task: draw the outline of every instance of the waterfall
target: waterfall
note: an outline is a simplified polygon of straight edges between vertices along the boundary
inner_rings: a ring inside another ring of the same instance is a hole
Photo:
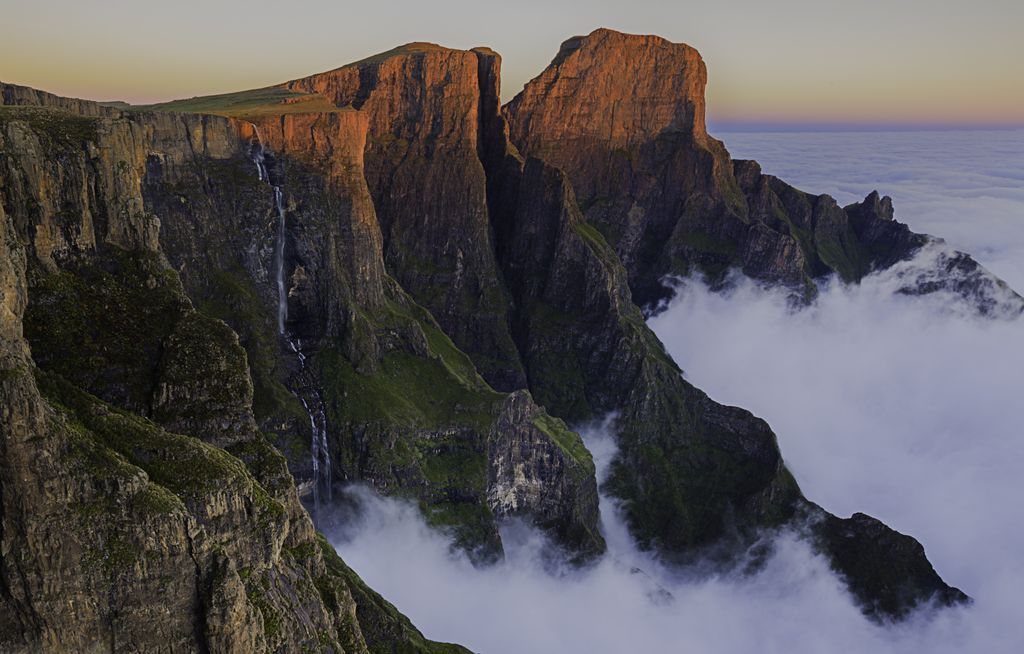
[[[275,207],[278,215],[278,223],[275,250],[276,281],[278,294],[278,308],[277,313],[278,333],[287,338],[285,324],[287,317],[287,294],[285,284],[284,261],[284,252],[286,236],[286,217],[283,202],[283,195],[280,186],[273,185]]]
[[[257,170],[259,181],[267,181],[268,177],[265,165],[265,155],[258,129],[253,125],[255,136],[255,144],[252,150],[252,154]]]
[[[306,357],[302,350],[301,339],[293,338],[286,328],[288,310],[285,274],[286,217],[282,187],[272,183],[265,162],[265,153],[258,129],[254,124],[255,138],[251,153],[260,181],[266,181],[273,188],[274,206],[277,216],[277,227],[274,251],[274,263],[277,294],[277,324],[279,336],[283,337],[298,360],[301,375],[306,369]],[[332,494],[331,464],[327,438],[327,424],[322,398],[318,389],[313,388],[311,392],[315,399],[315,410],[302,394],[293,389],[293,393],[301,402],[309,418],[311,433],[311,459],[313,475],[314,516],[319,513],[321,487],[326,490],[328,502]]]
[[[320,392],[315,387],[312,391],[317,408],[315,412],[303,396],[296,393],[308,416],[311,430],[311,458],[313,473],[314,516],[319,513],[321,487],[326,490],[328,502],[332,496],[332,488],[331,465],[327,437],[327,428],[326,417]],[[301,339],[294,339],[288,338],[288,344],[296,356],[300,366],[300,373],[305,371],[306,356],[301,350]]]

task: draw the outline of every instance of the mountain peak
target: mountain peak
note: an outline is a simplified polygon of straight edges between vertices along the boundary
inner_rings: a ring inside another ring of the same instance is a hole
[[[613,148],[627,148],[634,143],[647,141],[665,130],[691,133],[699,137],[705,136],[705,110],[704,91],[707,77],[706,68],[698,52],[686,44],[672,42],[657,36],[633,35],[601,28],[585,36],[577,36],[564,41],[552,63],[519,94],[507,107],[515,131],[513,137],[517,144],[530,140],[528,133],[556,134],[569,139],[599,139]]]
[[[349,68],[366,66],[380,63],[389,59],[399,57],[421,57],[430,53],[465,52],[460,50],[450,48],[431,42],[411,42],[344,65],[321,74],[325,74]]]
[[[586,35],[580,35],[574,36],[564,41],[551,65],[559,64],[574,53],[582,49],[589,49],[600,52],[638,53],[647,48],[658,48],[664,50],[667,55],[672,56],[673,51],[683,53],[687,56],[700,56],[695,49],[684,43],[676,43],[656,35],[646,35],[626,33],[608,28],[600,27]]]

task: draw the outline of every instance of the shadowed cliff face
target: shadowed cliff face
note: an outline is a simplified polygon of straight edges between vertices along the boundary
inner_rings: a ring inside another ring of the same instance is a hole
[[[567,42],[550,67],[503,111],[499,105],[500,57],[489,50],[460,51],[416,43],[331,71],[266,89],[168,104],[149,113],[113,113],[18,87],[2,87],[16,104],[40,103],[51,108],[1,107],[0,190],[17,246],[28,254],[28,339],[52,403],[67,405],[88,431],[107,433],[92,415],[118,407],[146,426],[131,443],[157,441],[156,431],[226,449],[249,466],[238,486],[262,484],[283,510],[263,519],[259,490],[207,497],[198,491],[181,500],[230,558],[254,548],[246,521],[270,520],[273,539],[310,544],[313,530],[272,442],[285,453],[292,474],[311,479],[309,415],[303,405],[322,409],[334,478],[369,483],[381,492],[415,498],[430,523],[446,530],[481,562],[501,555],[496,520],[521,515],[544,529],[578,561],[603,553],[593,460],[567,426],[617,412],[618,453],[607,482],[639,544],[676,563],[707,555],[730,561],[764,530],[811,517],[811,531],[869,611],[899,616],[937,591],[947,603],[964,599],[935,575],[917,543],[865,518],[842,522],[805,501],[784,465],[770,427],[745,410],[716,403],[688,382],[645,323],[638,303],[659,299],[662,274],[739,266],[750,275],[811,292],[811,280],[833,269],[854,280],[873,265],[894,264],[925,242],[892,219],[891,203],[875,195],[844,210],[826,196],[809,196],[729,156],[704,130],[704,65],[693,48],[603,30]],[[317,545],[312,569],[329,626],[341,635],[342,614],[355,617],[367,647],[423,642],[416,631]],[[238,579],[229,626],[262,615],[265,643],[296,649],[301,640],[266,616],[282,607],[256,576]],[[258,556],[234,566],[269,572],[288,548],[260,542]],[[323,574],[341,576],[350,595],[331,603],[318,584]],[[278,263],[286,318],[279,334]],[[130,464],[150,470],[118,441]]]
[[[383,234],[386,266],[393,276],[417,301],[430,311],[459,348],[469,354],[486,380],[499,390],[512,390],[525,387],[525,379],[508,331],[507,300],[493,255],[484,168],[478,154],[481,147],[477,53],[424,44],[411,44],[340,69],[290,82],[285,86],[291,90],[323,95],[336,105],[355,108],[367,119],[368,129],[365,157],[366,177]]]
[[[892,220],[891,203],[888,212],[875,210],[880,200],[875,193],[860,204],[842,209],[830,196],[806,194],[773,177],[762,175],[755,162],[731,161],[723,145],[706,134],[704,119],[705,66],[695,49],[656,37],[627,35],[599,29],[588,36],[567,40],[551,64],[505,107],[514,143],[524,155],[536,155],[562,168],[570,177],[583,213],[612,243],[627,269],[634,297],[641,306],[652,307],[671,292],[660,283],[665,275],[703,274],[720,283],[729,268],[739,268],[750,277],[787,286],[807,300],[816,294],[816,280],[836,273],[844,282],[855,282],[871,271],[910,257],[930,239]],[[964,297],[980,296],[979,312],[990,313],[992,304],[1008,305],[1013,313],[1024,311],[1022,298],[961,287]],[[980,286],[991,286],[996,280],[973,260],[964,264],[979,271]],[[936,290],[922,285],[917,292]]]
[[[320,94],[339,108],[334,113],[249,116],[269,150],[282,158],[280,181],[289,204],[289,236],[294,238],[294,264],[308,280],[322,279],[316,294],[289,283],[289,329],[301,338],[312,369],[319,371],[335,453],[342,470],[387,492],[414,493],[427,503],[437,524],[456,527],[458,543],[485,560],[501,550],[493,520],[508,515],[531,516],[579,556],[590,557],[604,549],[597,528],[596,486],[585,449],[562,446],[579,440],[534,405],[528,393],[516,400],[518,425],[510,425],[507,403],[477,376],[500,388],[525,388],[526,381],[509,325],[509,301],[495,256],[482,155],[484,147],[479,107],[483,97],[479,85],[479,60],[494,53],[457,51],[415,43],[344,68],[286,84],[290,91]],[[363,195],[370,219],[359,222],[374,239],[336,249],[335,257],[368,261],[351,279],[328,274],[331,266],[309,266],[302,248],[322,249],[323,237],[294,229],[321,201],[308,201],[307,181],[325,177],[330,194]],[[356,319],[370,317],[365,329],[334,334],[346,342],[340,359],[331,343],[319,341],[302,318],[337,314],[330,306],[307,312],[301,305],[349,288],[376,287],[385,267],[387,271],[376,305],[357,300]],[[331,125],[338,121],[361,125],[364,132],[344,143],[334,138]],[[397,375],[411,386],[393,388],[395,379],[365,393],[365,376],[383,380]],[[502,474],[483,475],[508,457],[527,458]],[[416,359],[437,360],[458,373],[453,377],[434,363],[408,378],[421,364]],[[448,335],[471,359],[446,343]],[[488,107],[497,116],[497,92]],[[552,460],[539,468],[528,459]]]
[[[453,531],[456,543],[488,561],[502,552],[494,520],[507,514],[528,517],[554,532],[575,553],[590,557],[604,549],[597,529],[596,485],[589,456],[557,444],[553,439],[579,440],[560,423],[553,432],[536,432],[548,445],[527,448],[526,454],[555,459],[543,477],[518,475],[511,479],[487,479],[487,466],[504,453],[493,446],[495,425],[505,400],[479,377],[471,361],[453,345],[436,321],[385,271],[379,222],[364,176],[367,116],[350,108],[315,114],[297,113],[232,121],[241,139],[239,148],[266,147],[269,182],[263,183],[264,210],[239,215],[230,189],[203,190],[225,178],[211,159],[186,175],[188,193],[180,193],[178,178],[151,174],[147,200],[164,218],[164,245],[176,267],[189,271],[185,284],[202,305],[240,332],[250,354],[255,378],[270,379],[257,394],[262,429],[277,434],[275,441],[289,456],[295,474],[311,478],[308,420],[295,397],[324,417],[332,466],[341,480],[364,480],[380,490],[419,498],[433,523]],[[284,217],[283,272],[287,308],[284,338],[273,333],[276,296],[270,260],[274,246],[272,184],[280,189]],[[494,498],[530,484],[546,487],[561,509],[557,516],[534,496],[509,507]],[[245,243],[213,249],[195,237],[196,225],[208,225],[213,239],[244,237]],[[532,433],[535,414],[542,415],[527,394],[521,401],[531,405],[516,433]],[[229,179],[257,174],[252,162],[235,161]],[[522,447],[499,432],[496,440],[504,447]],[[249,179],[237,185],[258,193],[261,185]]]
[[[632,302],[625,269],[600,232],[582,218],[571,182],[561,170],[534,156],[524,160],[508,140],[508,129],[494,102],[488,119],[487,164],[490,200],[499,260],[514,303],[513,330],[534,395],[555,414],[575,422],[594,420],[610,412],[618,413],[619,454],[608,483],[609,491],[626,502],[628,523],[640,544],[676,561],[691,559],[711,544],[727,539],[731,548],[742,547],[757,528],[781,524],[795,512],[800,493],[782,463],[774,437],[768,426],[744,410],[718,405],[690,385],[645,323],[638,307]],[[498,61],[494,58],[481,67],[481,77],[496,99]]]
[[[196,311],[161,252],[154,228],[160,222],[143,208],[141,177],[155,155],[170,169],[196,156],[230,156],[236,144],[227,120],[172,116],[95,119],[43,109],[4,110],[0,128],[0,332],[0,433],[0,540],[0,649],[7,651],[296,651],[313,648],[362,653],[398,647],[410,651],[465,651],[425,640],[405,618],[364,585],[314,530],[283,459],[256,431],[246,353],[229,327]]]

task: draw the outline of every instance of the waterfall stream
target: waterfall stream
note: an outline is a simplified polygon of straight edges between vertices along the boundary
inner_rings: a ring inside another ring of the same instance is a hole
[[[275,254],[276,282],[278,298],[277,319],[279,334],[288,339],[285,324],[287,317],[287,293],[285,285],[284,260],[284,252],[286,236],[286,216],[283,204],[283,195],[280,186],[273,185],[275,207],[278,217],[277,233],[275,245]],[[293,345],[293,350],[297,349]]]
[[[258,129],[254,124],[255,138],[251,155],[256,166],[259,180],[267,182],[273,188],[274,204],[277,215],[277,226],[274,253],[275,278],[277,291],[277,321],[278,333],[286,342],[296,357],[300,367],[299,375],[306,371],[306,357],[302,350],[301,339],[295,338],[287,331],[288,301],[285,274],[286,214],[282,188],[271,181],[265,162],[265,153]],[[301,402],[309,418],[311,433],[310,450],[313,475],[312,484],[314,503],[314,515],[319,513],[322,488],[329,502],[332,494],[331,464],[327,438],[326,416],[320,391],[314,387],[310,391],[315,401],[313,408],[303,394],[293,389],[293,393]]]

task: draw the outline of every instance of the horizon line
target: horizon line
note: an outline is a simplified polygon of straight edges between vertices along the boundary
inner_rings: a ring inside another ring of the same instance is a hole
[[[938,121],[850,120],[748,120],[740,119],[718,120],[707,118],[707,132],[874,132],[907,131],[1008,131],[1024,129],[1024,121]]]

